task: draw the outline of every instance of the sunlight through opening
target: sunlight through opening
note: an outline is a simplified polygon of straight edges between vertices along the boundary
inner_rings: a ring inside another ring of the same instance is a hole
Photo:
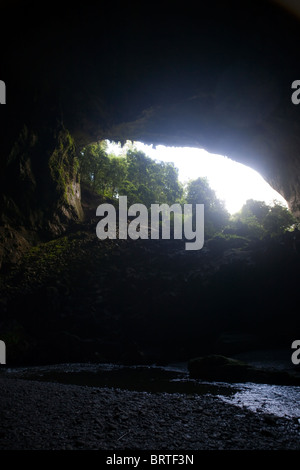
[[[210,153],[203,149],[184,147],[168,147],[161,145],[155,147],[151,145],[147,145],[140,142],[133,142],[136,148],[155,160],[167,162],[173,162],[179,173],[179,179],[183,184],[199,177],[207,177],[211,187],[216,193],[217,197],[223,201],[229,213],[234,214],[240,210],[247,200],[251,199],[263,201],[268,205],[273,205],[275,201],[288,208],[287,203],[284,198],[269,185],[258,172],[225,156]],[[120,143],[108,142],[108,151],[118,155],[125,153],[127,148],[132,144],[128,142],[122,148]]]

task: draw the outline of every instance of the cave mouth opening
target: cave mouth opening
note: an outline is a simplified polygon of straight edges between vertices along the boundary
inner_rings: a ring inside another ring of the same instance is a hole
[[[239,212],[244,204],[249,200],[261,201],[267,205],[273,206],[275,202],[289,209],[287,202],[282,195],[272,188],[268,183],[257,171],[252,168],[223,155],[210,153],[204,149],[191,147],[180,147],[148,144],[138,141],[133,142],[129,140],[122,144],[118,142],[106,140],[108,152],[116,156],[125,155],[127,150],[132,147],[143,152],[155,161],[173,163],[178,171],[178,178],[181,184],[185,185],[190,181],[203,177],[207,178],[209,185],[215,192],[217,197],[224,203],[225,207],[231,216]]]

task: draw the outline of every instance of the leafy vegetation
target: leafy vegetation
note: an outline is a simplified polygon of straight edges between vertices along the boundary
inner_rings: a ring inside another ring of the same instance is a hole
[[[205,235],[208,238],[221,231],[226,226],[229,221],[229,214],[226,209],[224,203],[218,199],[214,191],[209,185],[207,178],[200,178],[191,181],[187,184],[186,193],[186,202],[193,205],[201,203],[204,204]]]
[[[268,205],[262,201],[256,201],[250,198],[239,212],[232,217],[228,225],[224,231],[228,234],[232,234],[253,239],[262,239],[266,237],[271,238],[277,238],[285,232],[289,230],[293,230],[297,225],[297,221],[289,210],[278,202],[275,202],[273,206]]]
[[[56,184],[57,188],[65,202],[68,202],[68,188],[72,180],[77,179],[79,167],[79,162],[76,156],[74,141],[69,132],[63,129],[58,133],[57,140],[57,146],[54,150],[49,159],[49,166],[52,178]]]
[[[232,239],[236,237],[250,240],[279,237],[287,230],[293,229],[296,225],[296,220],[287,208],[276,202],[272,207],[261,201],[248,200],[239,212],[232,216],[227,211],[223,201],[219,200],[206,178],[200,177],[189,182],[184,186],[178,181],[178,171],[174,164],[154,160],[131,145],[123,155],[119,156],[108,153],[108,147],[106,141],[102,141],[91,144],[84,148],[79,157],[79,169],[82,181],[88,184],[95,192],[117,204],[119,195],[126,195],[128,199],[128,204],[140,203],[149,208],[154,203],[164,204],[185,203],[195,205],[204,203],[205,219],[205,239],[220,236]]]
[[[128,150],[124,156],[118,157],[112,154],[107,154],[107,144],[103,141],[87,146],[80,155],[80,170],[82,181],[90,185],[94,190],[100,194],[116,201],[119,195],[127,195],[129,204],[138,203],[142,203],[148,207],[153,203],[166,203],[170,204],[181,199],[183,192],[182,186],[178,180],[178,171],[172,163],[156,162],[142,152],[133,148]]]

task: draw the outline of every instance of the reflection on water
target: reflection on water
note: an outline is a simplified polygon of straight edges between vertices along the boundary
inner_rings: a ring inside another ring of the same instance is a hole
[[[166,367],[150,366],[125,366],[109,364],[61,364],[57,365],[17,368],[6,368],[0,372],[9,377],[26,379],[96,387],[104,387],[155,393],[176,393],[210,395],[216,395],[224,401],[237,406],[244,406],[254,411],[260,411],[273,414],[278,416],[291,418],[300,417],[300,408],[299,404],[300,388],[295,386],[284,386],[248,383],[244,384],[234,384],[210,382],[189,379],[188,371],[185,364],[174,365]]]

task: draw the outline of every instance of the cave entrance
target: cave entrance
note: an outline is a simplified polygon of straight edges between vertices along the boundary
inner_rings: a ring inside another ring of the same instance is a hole
[[[223,201],[228,212],[232,215],[238,212],[247,201],[251,199],[264,202],[268,205],[273,205],[275,201],[288,209],[287,201],[276,191],[272,188],[258,172],[251,168],[222,155],[210,153],[203,149],[187,147],[170,147],[162,145],[155,146],[151,145],[147,145],[141,142],[135,142],[127,141],[123,146],[119,143],[108,141],[107,139],[108,151],[116,155],[124,155],[130,146],[134,145],[135,148],[142,151],[148,156],[157,161],[172,162],[178,170],[178,177],[180,182],[184,184],[199,177],[206,177],[211,188],[215,191],[218,198]]]

